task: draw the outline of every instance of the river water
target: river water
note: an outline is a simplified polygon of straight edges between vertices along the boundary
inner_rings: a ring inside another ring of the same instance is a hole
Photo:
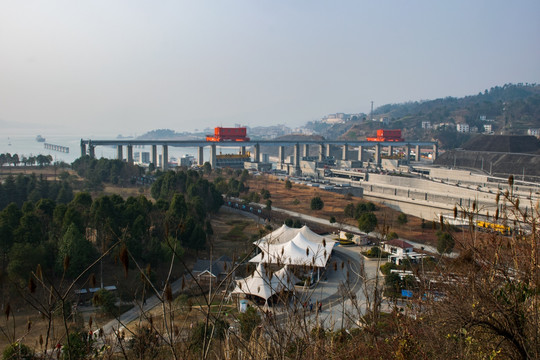
[[[0,135],[0,154],[5,153],[18,154],[20,160],[24,156],[51,155],[54,162],[65,162],[69,164],[81,156],[80,144],[81,138],[73,135],[68,135],[44,136],[46,139],[45,143],[69,147],[69,153],[65,153],[44,148],[44,142],[37,142],[36,138],[37,135],[18,135],[4,136]],[[186,155],[194,156],[197,160],[198,153],[198,149],[193,147],[176,147],[168,146],[169,161],[173,162]],[[117,148],[114,146],[98,146],[94,149],[96,158],[101,158],[116,159],[117,155]],[[151,152],[151,146],[134,146],[133,153],[135,161],[137,160],[136,155],[140,152]],[[239,149],[232,147],[225,147],[218,150],[218,154],[222,151],[224,154],[229,153],[237,153]],[[205,147],[203,153],[206,162],[209,158],[209,147]],[[127,150],[124,146],[123,153],[124,160],[127,156]],[[115,137],[101,137],[98,139],[114,139]],[[158,145],[158,156],[163,151]]]

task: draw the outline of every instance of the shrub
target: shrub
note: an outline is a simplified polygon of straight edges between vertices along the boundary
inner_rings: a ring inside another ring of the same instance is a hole
[[[396,269],[397,267],[397,265],[391,262],[388,262],[380,266],[380,268],[381,272],[385,275],[389,275],[390,274],[392,269]]]
[[[311,199],[311,210],[320,210],[324,207],[324,203],[321,198],[317,196]]]
[[[8,346],[3,350],[2,360],[29,359],[34,359],[34,355],[31,349],[26,345],[19,342],[16,342]]]
[[[290,180],[286,180],[285,183],[285,188],[289,190],[292,188],[292,184]]]
[[[246,312],[242,313],[238,315],[238,319],[240,324],[240,328],[241,334],[244,339],[249,339],[255,329],[262,321],[260,316],[254,307],[248,307]]]
[[[398,224],[403,225],[407,223],[408,222],[407,215],[403,213],[400,213],[397,218],[397,220]]]

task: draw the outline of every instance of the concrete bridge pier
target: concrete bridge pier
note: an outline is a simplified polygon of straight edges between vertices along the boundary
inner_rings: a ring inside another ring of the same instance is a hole
[[[328,159],[331,155],[331,144],[327,144],[325,151],[326,149],[326,156]]]
[[[95,146],[91,144],[90,143],[88,147],[89,155],[91,158],[95,158]]]
[[[322,144],[322,142],[319,146],[319,155],[318,157],[319,161],[323,161],[325,156],[325,144]]]
[[[123,160],[123,149],[122,145],[117,145],[117,159],[119,160]]]
[[[84,141],[81,139],[80,147],[81,151],[81,157],[84,157],[86,154],[86,144],[82,142]]]
[[[375,146],[375,162],[376,166],[380,166],[381,164],[381,147],[380,143],[377,143]]]
[[[200,146],[198,148],[198,165],[201,166],[204,164],[204,147]]]
[[[258,143],[257,142],[254,146],[254,161],[255,163],[259,163],[260,161],[260,144]]]
[[[415,151],[416,155],[416,161],[420,161],[421,159],[421,152],[420,154],[421,149],[419,145],[416,145]]]
[[[342,147],[342,160],[348,160],[348,144],[344,144]]]
[[[162,170],[165,171],[168,169],[168,147],[167,145],[163,145],[162,148]]]
[[[357,160],[362,161],[363,161],[363,146],[361,145],[359,145],[358,150],[358,156]]]
[[[241,155],[245,155],[246,153],[246,146],[241,146],[240,153]]]
[[[128,145],[127,148],[127,161],[129,164],[133,164],[133,145]]]
[[[407,164],[411,163],[410,162],[410,153],[411,147],[410,149],[410,144],[407,144],[405,148],[405,159]]]
[[[394,147],[391,145],[389,145],[388,148],[388,155],[390,158],[393,154]]]
[[[299,143],[296,143],[294,146],[294,161],[295,169],[298,169],[300,164],[300,147]]]
[[[151,161],[154,166],[154,168],[157,168],[158,165],[157,160],[157,145],[152,145],[151,148]]]
[[[216,149],[216,144],[211,144],[210,149],[210,164],[212,169],[215,169],[216,165],[217,167]]]
[[[278,161],[280,165],[284,164],[285,162],[285,151],[284,146],[279,146],[278,151]]]
[[[309,155],[309,144],[303,144],[303,155],[304,157],[308,157]]]
[[[435,161],[437,159],[438,155],[438,146],[437,144],[433,144],[433,153],[432,160]]]

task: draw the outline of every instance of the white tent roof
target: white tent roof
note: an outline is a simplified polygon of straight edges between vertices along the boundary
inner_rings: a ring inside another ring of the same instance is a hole
[[[260,246],[264,244],[283,244],[291,240],[299,233],[303,234],[305,238],[315,243],[322,244],[324,238],[326,242],[333,241],[327,237],[319,235],[314,232],[305,225],[301,229],[295,228],[290,228],[284,224],[282,226],[271,233],[254,242],[255,245]]]
[[[259,247],[263,252],[251,259],[250,262],[265,263],[273,263],[289,265],[307,265],[319,267],[325,267],[330,256],[335,242],[331,241],[326,242],[326,246],[322,244],[315,243],[307,239],[300,231],[293,239],[283,244],[260,244]]]
[[[317,234],[310,229],[310,228],[305,225],[298,231],[307,239],[315,243],[317,243],[321,244],[323,239],[327,242],[330,240],[329,237],[322,236]]]
[[[294,283],[298,280],[285,268],[273,274],[271,278],[267,275],[262,263],[259,263],[256,269],[252,275],[244,279],[237,281],[237,285],[231,293],[236,294],[254,295],[262,298],[266,300],[276,293],[284,289],[290,290],[294,287]]]
[[[294,289],[295,284],[299,282],[300,281],[290,270],[288,264],[281,269],[280,270],[275,272],[274,276],[281,280],[280,281],[280,282],[286,289],[290,290]]]
[[[284,243],[290,240],[298,233],[299,229],[293,228],[288,227],[288,226],[284,224],[279,228],[277,229],[258,240],[253,243],[258,246],[266,243],[273,244]]]

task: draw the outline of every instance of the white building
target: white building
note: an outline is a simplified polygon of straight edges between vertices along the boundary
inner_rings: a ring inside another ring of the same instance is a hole
[[[135,163],[138,164],[149,164],[150,162],[150,153],[148,152],[134,152],[133,157]]]
[[[195,160],[194,156],[187,154],[180,158],[180,166],[188,167],[192,166],[195,162]]]
[[[527,134],[532,136],[539,137],[540,135],[540,129],[528,129],[527,132]]]
[[[394,239],[385,242],[383,249],[387,252],[393,255],[403,255],[412,252],[414,247],[410,244],[403,240],[398,239]]]
[[[470,129],[468,124],[457,124],[456,127],[457,132],[466,133],[467,133],[471,130]]]
[[[422,127],[422,129],[431,129],[432,127],[432,125],[430,121],[422,121],[421,125]]]
[[[485,124],[483,125],[484,129],[484,133],[491,134],[493,132],[492,125],[493,124]]]
[[[402,264],[404,260],[408,260],[413,263],[415,263],[426,256],[425,254],[421,254],[414,252],[414,247],[410,244],[403,240],[396,239],[385,242],[383,250],[391,254],[388,259],[392,262],[398,265]]]

